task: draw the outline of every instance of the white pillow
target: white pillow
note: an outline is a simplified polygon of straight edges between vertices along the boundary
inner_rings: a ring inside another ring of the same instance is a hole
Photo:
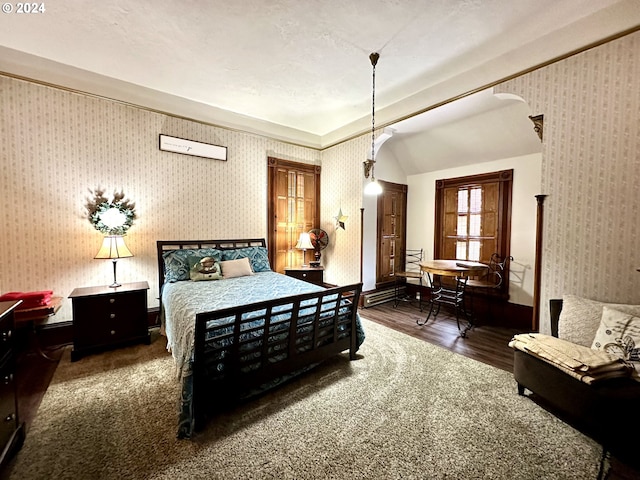
[[[592,345],[592,349],[601,350],[605,351],[614,357],[629,361],[633,364],[636,370],[640,370],[640,366],[637,347],[640,347],[640,318],[631,314],[625,313],[606,306],[604,306],[601,322],[596,334]]]
[[[223,261],[219,263],[222,270],[223,278],[231,278],[251,275],[255,275],[253,271],[250,264],[249,258],[245,257],[239,259]]]
[[[594,338],[599,327],[603,312],[603,306],[607,306],[615,309],[621,312],[630,314],[636,316],[640,316],[640,305],[615,304],[611,304],[588,299],[568,294],[563,295],[563,302],[562,309],[559,320],[558,333],[559,338],[581,345],[588,347],[592,345]]]

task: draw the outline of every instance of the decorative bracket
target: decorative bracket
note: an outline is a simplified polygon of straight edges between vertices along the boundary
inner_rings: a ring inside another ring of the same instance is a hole
[[[364,176],[365,178],[369,178],[372,169],[375,162],[374,160],[369,159],[363,162],[364,172]]]
[[[534,123],[534,130],[537,134],[541,141],[543,140],[544,115],[539,115],[535,116],[531,116],[527,117]]]

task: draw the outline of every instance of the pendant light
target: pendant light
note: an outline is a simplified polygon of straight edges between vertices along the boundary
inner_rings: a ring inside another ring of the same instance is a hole
[[[371,181],[364,187],[364,193],[368,195],[378,195],[382,193],[382,188],[375,178],[374,172],[375,156],[375,70],[379,57],[378,53],[374,52],[369,55],[372,67],[372,109],[371,148],[371,158],[364,162],[364,174],[365,178],[371,177]]]

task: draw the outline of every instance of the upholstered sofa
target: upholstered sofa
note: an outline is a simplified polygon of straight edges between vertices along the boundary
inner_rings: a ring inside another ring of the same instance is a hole
[[[639,448],[636,441],[631,439],[640,431],[640,383],[633,375],[603,380],[589,384],[571,376],[551,363],[529,353],[514,348],[514,375],[520,395],[525,395],[526,389],[532,393],[531,398],[565,421],[602,444],[604,451],[629,464],[636,466],[640,464]],[[603,312],[614,310],[619,313],[626,313],[626,326],[640,327],[640,306],[608,304],[565,294],[563,298],[550,301],[552,335],[586,347],[596,348],[598,334],[611,334],[612,330],[605,322]]]

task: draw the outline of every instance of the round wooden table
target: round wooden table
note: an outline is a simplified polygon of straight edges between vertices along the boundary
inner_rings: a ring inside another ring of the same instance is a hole
[[[419,264],[422,271],[435,275],[455,277],[465,277],[483,275],[488,270],[488,265],[483,263],[471,261],[449,260],[424,260]]]

